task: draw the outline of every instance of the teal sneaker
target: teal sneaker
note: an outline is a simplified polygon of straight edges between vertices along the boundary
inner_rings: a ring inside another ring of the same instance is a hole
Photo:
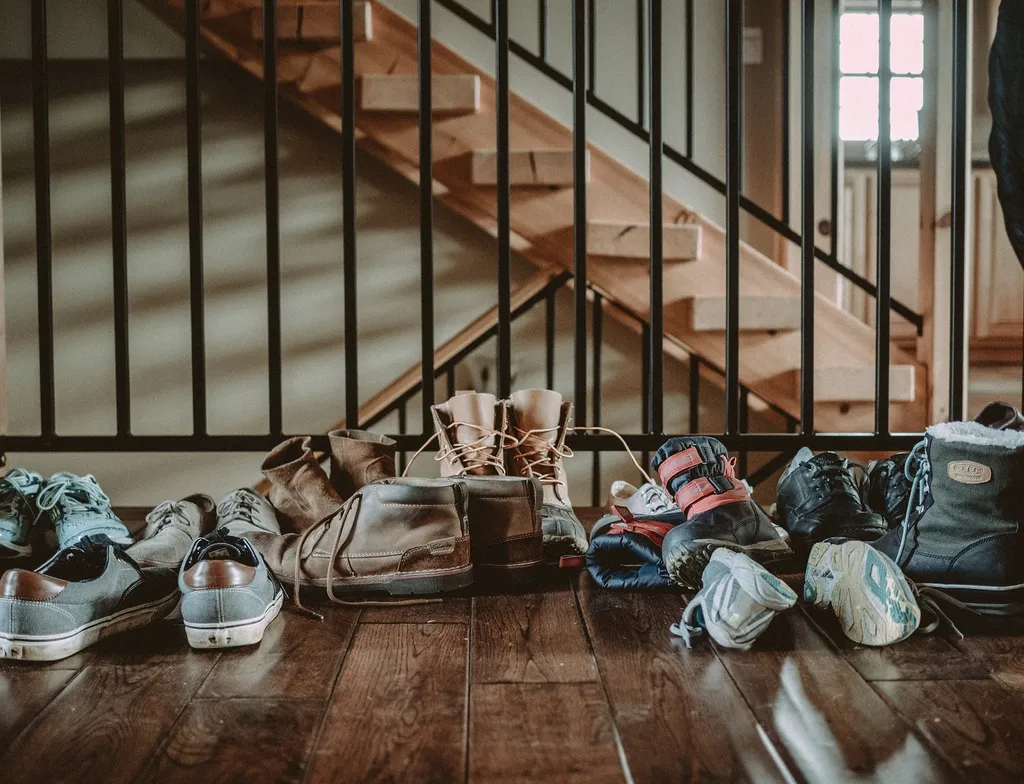
[[[821,608],[831,607],[847,637],[859,644],[881,646],[904,640],[917,631],[921,621],[921,611],[913,589],[899,568],[888,556],[862,541],[833,538],[815,544],[810,552],[804,583],[804,599]]]
[[[0,479],[0,559],[24,557],[32,553],[32,529],[37,516],[36,498],[44,481],[40,474],[19,468],[13,468]]]
[[[133,542],[131,534],[111,508],[110,500],[92,475],[79,476],[68,472],[60,472],[51,476],[44,484],[36,499],[36,503],[39,513],[48,512],[56,533],[60,550],[73,546],[87,536],[106,535],[114,544],[129,545]]]

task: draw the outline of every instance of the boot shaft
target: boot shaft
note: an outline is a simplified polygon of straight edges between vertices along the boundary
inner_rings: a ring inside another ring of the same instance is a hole
[[[441,476],[505,476],[505,446],[511,440],[508,432],[507,409],[504,401],[497,400],[494,395],[483,393],[459,393],[445,402],[432,407],[431,412],[439,444]]]
[[[330,482],[341,499],[348,499],[365,485],[395,477],[395,442],[387,437],[366,431],[339,429],[328,433],[331,450],[330,463]]]
[[[571,422],[573,407],[571,402],[563,400],[559,393],[549,390],[522,390],[514,393],[507,403],[509,428],[514,446],[507,452],[506,461],[509,474],[522,477],[534,477],[540,480],[544,489],[544,503],[571,507],[564,461],[566,454],[564,442]]]
[[[331,483],[312,450],[310,437],[295,437],[281,443],[267,455],[261,467],[262,472],[270,484],[268,500],[295,532],[301,533],[340,508],[343,500]]]

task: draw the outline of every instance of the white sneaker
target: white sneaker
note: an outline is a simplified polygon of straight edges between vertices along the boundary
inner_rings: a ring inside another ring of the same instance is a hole
[[[777,613],[794,606],[798,596],[784,582],[746,555],[720,547],[713,552],[703,574],[703,586],[686,607],[681,622],[670,627],[671,632],[684,639],[688,648],[692,646],[692,638],[701,635],[705,630],[720,646],[747,651],[757,638],[768,626]]]
[[[265,532],[280,536],[281,532],[275,509],[263,495],[249,488],[243,488],[233,491],[224,496],[217,504],[218,527],[227,529],[228,534],[243,537],[249,534]]]
[[[638,488],[623,480],[616,480],[611,484],[610,499],[611,506],[623,507],[627,509],[634,515],[652,515],[678,510],[677,506],[667,492],[661,487],[651,482],[645,483]]]
[[[921,619],[921,611],[911,586],[897,565],[886,555],[865,542],[832,538],[815,544],[810,552],[804,583],[804,599],[822,608],[832,607],[846,636],[857,643],[875,646],[891,644],[907,638],[918,629]]]

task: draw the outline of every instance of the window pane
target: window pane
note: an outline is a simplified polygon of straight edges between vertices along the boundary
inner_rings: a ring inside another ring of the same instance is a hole
[[[893,139],[906,140],[916,140],[919,135],[919,113],[923,105],[923,79],[919,77],[893,77],[891,84],[891,134]]]
[[[895,73],[909,73],[918,74],[923,71],[924,26],[922,14],[894,14],[892,18],[891,33],[891,70]]]
[[[878,15],[865,13],[843,13],[840,19],[840,70],[845,73],[876,73],[878,68]]]
[[[849,141],[863,141],[877,138],[878,120],[878,81],[876,77],[842,77],[840,81],[840,138]]]

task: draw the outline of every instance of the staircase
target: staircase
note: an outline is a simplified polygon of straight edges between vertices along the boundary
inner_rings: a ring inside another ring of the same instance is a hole
[[[436,41],[433,46],[434,197],[490,234],[496,235],[495,88],[493,79]],[[512,248],[544,271],[573,270],[571,130],[514,93],[510,97]],[[419,182],[415,25],[379,3],[356,2],[357,141],[361,147],[413,182]],[[691,351],[714,368],[724,364],[726,238],[722,229],[666,194],[664,198],[664,323],[666,351],[675,356]],[[588,153],[588,283],[606,298],[644,319],[649,314],[648,247],[648,189],[646,180],[591,144]],[[754,248],[742,245],[740,263],[740,380],[751,391],[798,419],[800,362],[800,281]],[[819,295],[816,304],[815,390],[817,427],[822,432],[870,431],[873,420],[875,333],[869,326]],[[279,94],[340,132],[340,62],[338,3],[279,0]],[[204,42],[255,76],[262,77],[260,0],[209,0],[201,14]],[[926,370],[895,344],[891,348],[891,424],[893,432],[921,430],[926,423]],[[179,29],[185,24],[182,0],[139,0],[162,19]]]

